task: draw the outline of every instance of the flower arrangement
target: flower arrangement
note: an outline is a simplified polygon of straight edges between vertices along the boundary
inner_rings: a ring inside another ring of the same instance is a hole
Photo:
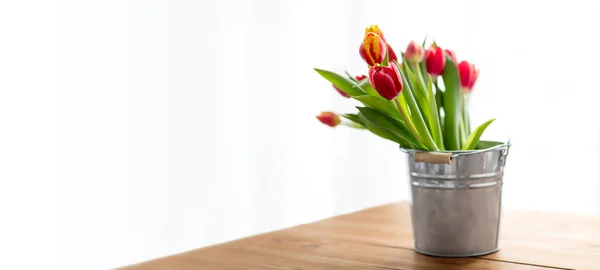
[[[347,72],[345,76],[330,71],[315,69],[320,75],[329,81],[340,95],[346,98],[353,98],[364,105],[357,107],[358,113],[341,114],[343,121],[338,114],[331,112],[324,112],[316,117],[324,124],[333,127],[341,124],[355,128],[365,129],[381,137],[398,143],[402,148],[427,151],[468,150],[486,148],[492,146],[480,140],[482,133],[496,119],[491,119],[472,130],[470,124],[468,105],[469,96],[476,82],[479,72],[474,65],[466,61],[458,62],[454,51],[441,49],[434,41],[429,49],[425,50],[425,40],[422,45],[413,41],[409,43],[405,51],[398,56],[387,42],[383,33],[376,24],[366,28],[364,37],[359,49],[359,54],[369,67],[368,75],[352,76]],[[440,78],[443,82],[443,89],[439,85]]]

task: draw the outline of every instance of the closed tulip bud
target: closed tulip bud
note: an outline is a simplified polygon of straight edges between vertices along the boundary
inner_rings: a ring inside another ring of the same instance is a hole
[[[345,92],[336,86],[332,84],[333,88],[342,96],[346,98],[349,98],[352,97]]]
[[[361,81],[366,78],[368,77],[365,75],[358,75],[356,76],[355,77],[357,81]]]
[[[376,64],[381,64],[384,59],[387,50],[385,41],[375,33],[374,32],[370,32],[365,35],[363,42],[360,47],[359,52],[361,56],[369,66],[373,66]]]
[[[328,126],[333,127],[334,127],[340,124],[341,122],[340,117],[336,114],[332,112],[323,112],[319,115],[315,117],[322,123]]]
[[[423,47],[418,44],[414,41],[411,41],[407,47],[406,51],[405,52],[405,57],[408,62],[412,64],[418,64],[423,61],[424,55],[424,51]]]
[[[426,51],[426,60],[427,72],[433,76],[437,76],[441,75],[445,66],[446,62],[445,52],[444,52],[442,48],[438,47],[434,48],[432,47]]]
[[[448,54],[454,62],[456,64],[458,63],[456,55],[454,52],[454,51],[446,49],[445,51],[447,55]]]
[[[375,66],[370,68],[369,73],[369,77],[371,85],[375,88],[379,95],[389,100],[393,100],[399,95],[403,88],[400,72],[395,65],[393,64],[389,66]]]
[[[385,41],[385,40],[384,36],[382,32],[378,26],[379,25],[371,25],[365,29],[365,35],[369,33],[370,32],[372,32],[378,35],[381,39]]]
[[[477,79],[478,75],[479,72],[474,65],[467,62],[468,61],[463,61],[458,64],[458,68],[461,82],[461,85],[463,89],[463,92],[471,92]]]

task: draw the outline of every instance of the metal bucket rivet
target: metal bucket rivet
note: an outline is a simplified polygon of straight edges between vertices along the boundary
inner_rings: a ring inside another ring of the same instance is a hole
[[[411,213],[415,245],[414,249],[418,252],[429,255],[447,257],[466,257],[483,255],[499,251],[499,240],[502,184],[503,172],[510,143],[506,143],[488,149],[469,151],[456,151],[436,152],[435,156],[427,157],[429,152],[401,149],[408,154],[408,158],[411,192]],[[440,156],[445,154],[448,158]]]

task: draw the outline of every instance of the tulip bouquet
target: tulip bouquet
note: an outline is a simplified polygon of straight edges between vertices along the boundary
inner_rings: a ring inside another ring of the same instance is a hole
[[[471,130],[468,106],[469,96],[477,79],[479,72],[474,65],[466,61],[458,61],[453,51],[441,49],[434,41],[428,50],[424,50],[425,42],[421,45],[413,41],[409,43],[405,51],[398,56],[387,42],[378,26],[374,25],[366,29],[364,38],[358,53],[368,65],[368,75],[352,76],[347,72],[343,75],[320,69],[314,69],[332,84],[334,88],[342,97],[355,99],[364,106],[357,107],[358,113],[341,114],[345,119],[341,119],[339,115],[332,112],[323,112],[317,117],[322,123],[332,127],[341,124],[355,128],[365,129],[381,137],[398,143],[402,148],[427,151],[466,150],[480,149],[493,146],[479,138],[494,118]],[[443,88],[440,87],[439,80],[443,81]]]

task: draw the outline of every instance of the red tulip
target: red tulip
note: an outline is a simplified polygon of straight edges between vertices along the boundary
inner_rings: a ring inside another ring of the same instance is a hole
[[[447,55],[448,54],[454,62],[455,64],[458,63],[456,55],[454,52],[454,51],[446,49],[445,51]]]
[[[426,60],[427,72],[433,76],[438,76],[442,74],[444,68],[446,63],[445,52],[439,47],[434,48],[432,47],[426,51]]]
[[[341,121],[339,116],[336,114],[332,112],[323,112],[319,115],[315,117],[322,123],[328,126],[333,127],[334,127],[340,124]]]
[[[388,57],[389,63],[391,63],[395,61],[397,61],[397,57],[391,46],[388,43],[387,46],[389,55]]]
[[[396,66],[393,64],[389,66],[375,66],[370,68],[369,73],[369,77],[371,85],[375,88],[379,95],[389,100],[392,100],[398,96],[402,90],[403,87],[400,72]]]
[[[350,98],[351,96],[347,94],[347,93],[340,89],[336,86],[332,84],[332,85],[337,92],[342,96],[346,98]]]
[[[463,61],[459,63],[458,68],[460,76],[461,84],[464,90],[464,91],[469,92],[471,91],[477,79],[478,75],[479,72],[474,65],[467,62],[467,61]]]
[[[365,36],[363,41],[359,49],[359,52],[362,58],[367,62],[369,66],[373,66],[376,64],[381,64],[384,59],[387,50],[385,41],[375,33],[369,31]]]
[[[423,61],[424,55],[424,51],[423,47],[418,44],[414,41],[411,41],[407,47],[406,51],[404,55],[407,61],[412,64],[418,64]]]
[[[361,81],[366,78],[368,77],[365,75],[358,75],[356,76],[355,77],[357,81]]]

